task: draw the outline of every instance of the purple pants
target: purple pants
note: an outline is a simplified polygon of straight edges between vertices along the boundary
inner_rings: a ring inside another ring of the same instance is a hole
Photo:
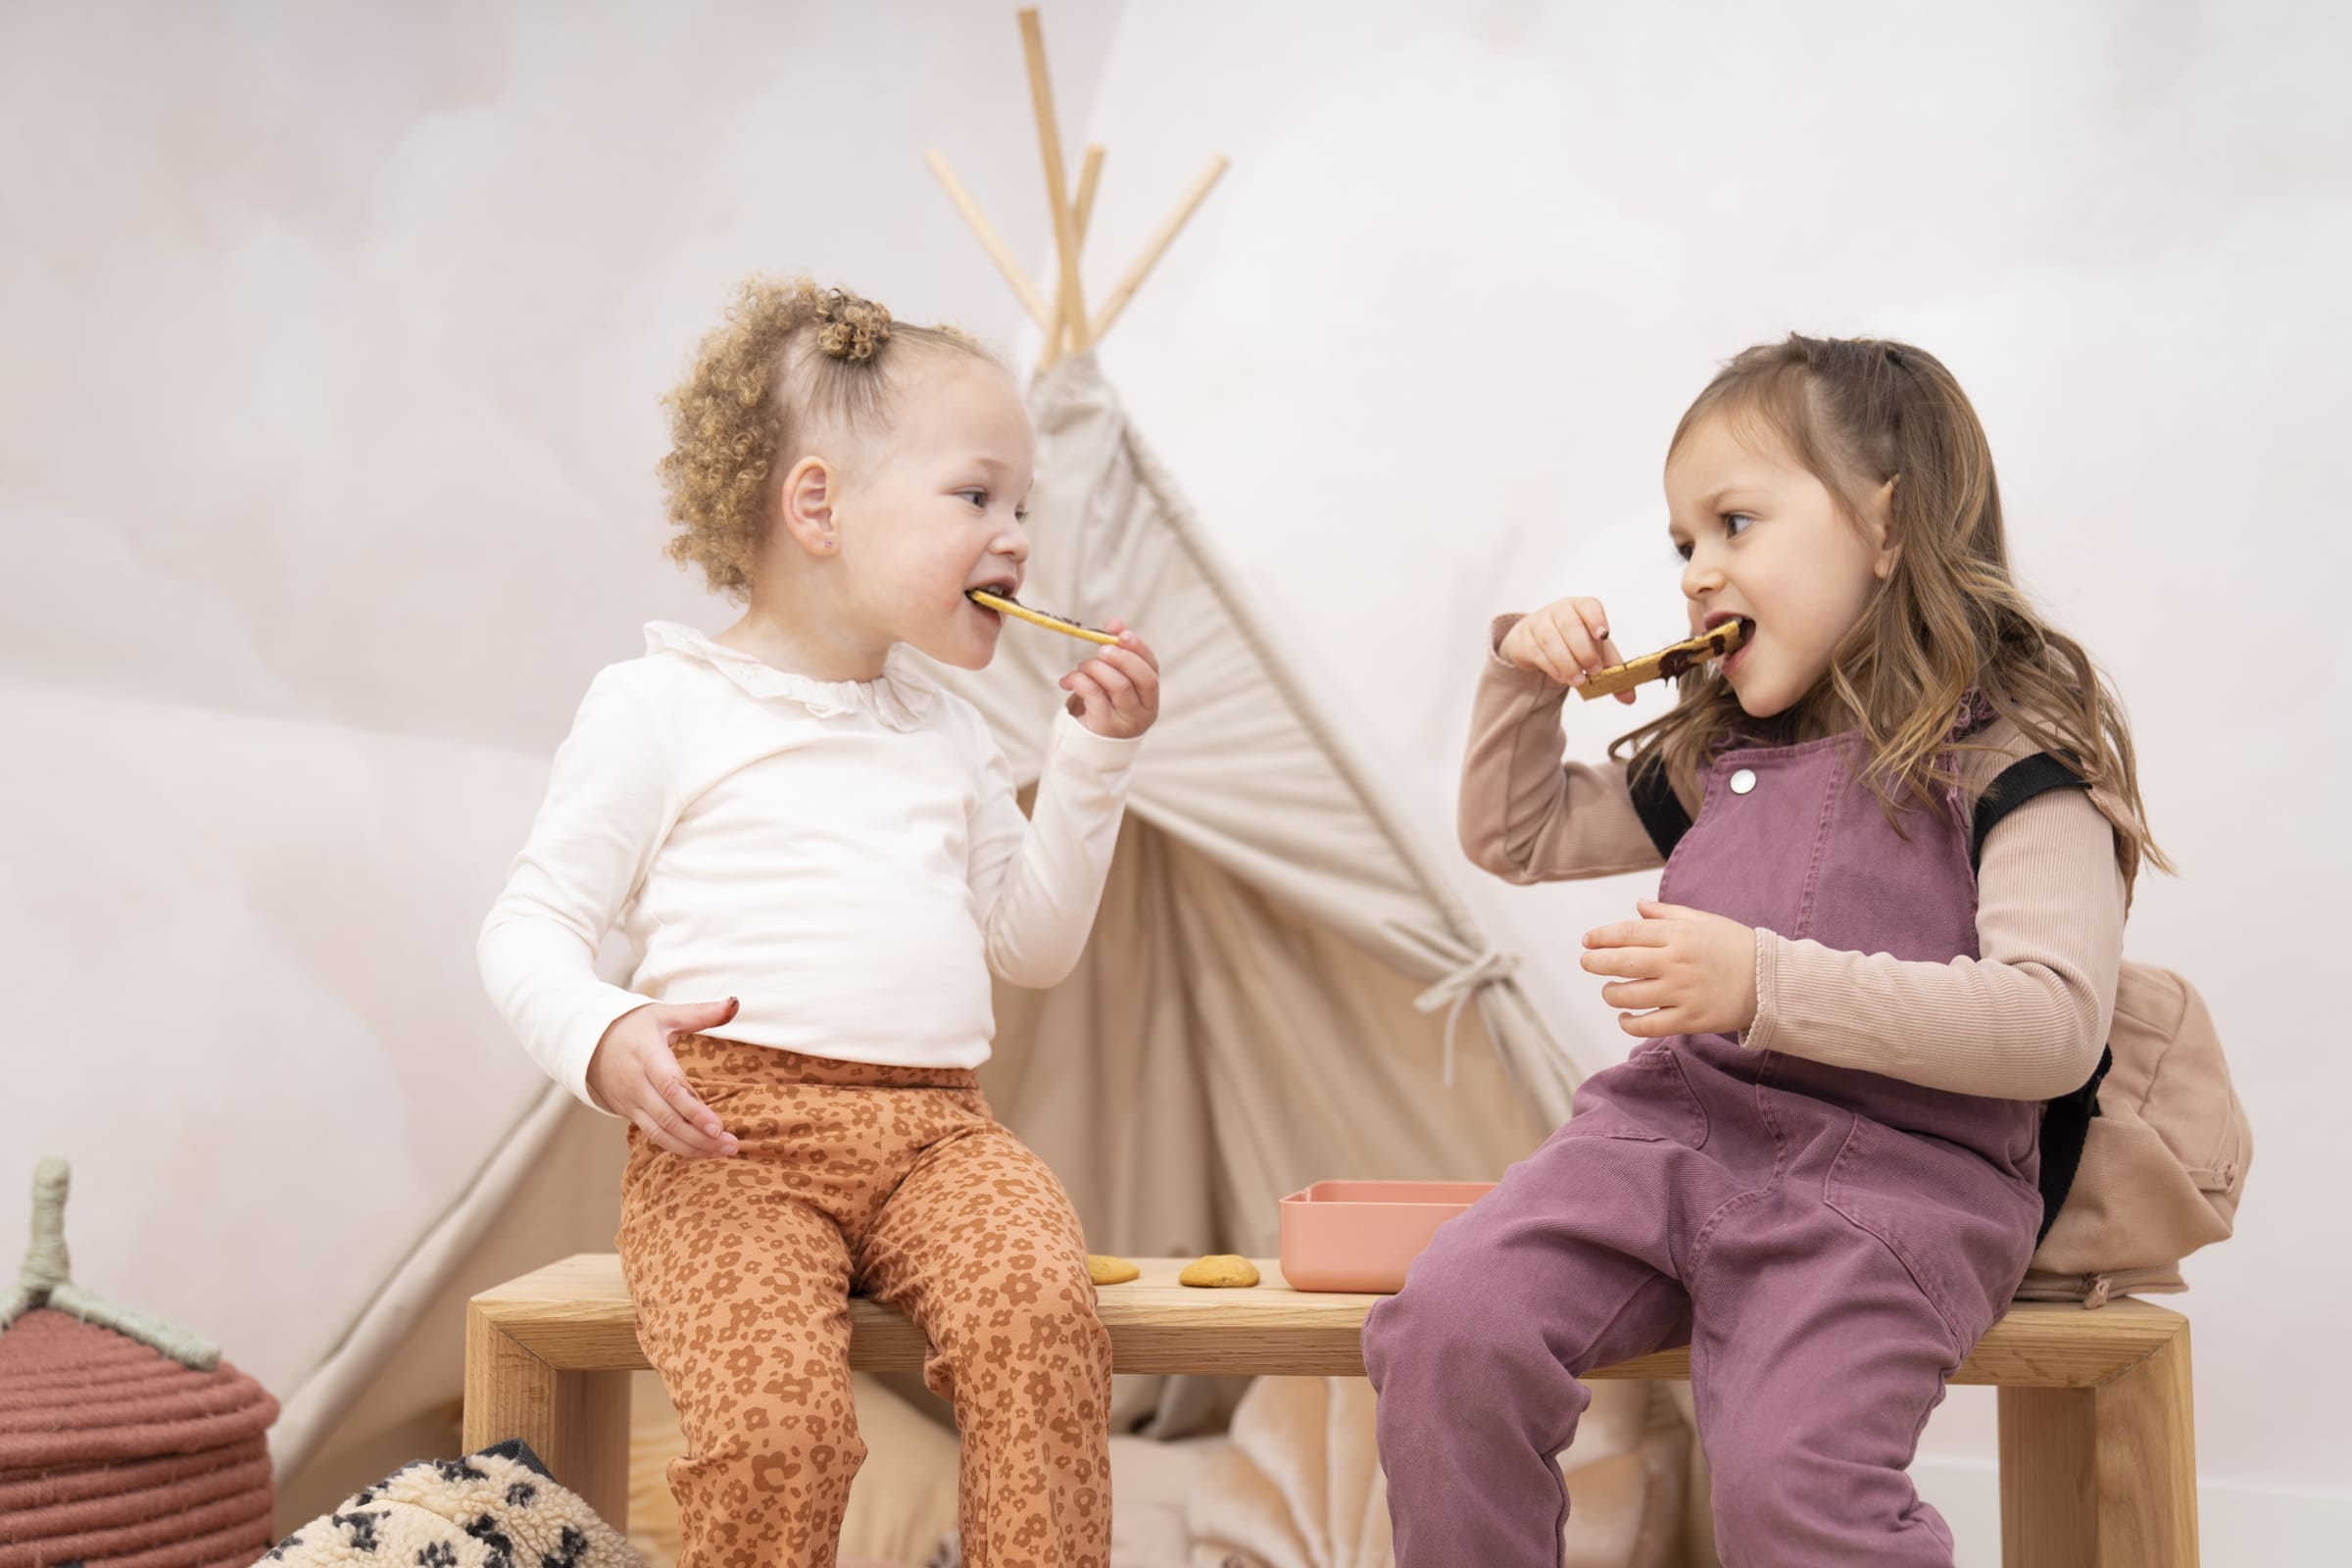
[[[1709,1036],[1654,1042],[1580,1088],[1574,1116],[1473,1209],[1442,1228],[1396,1297],[1374,1306],[1363,1333],[1400,1568],[1557,1568],[1568,1499],[1552,1455],[1570,1443],[1589,1396],[1580,1373],[1688,1342],[1699,1432],[1712,1469],[1718,1544],[1728,1568],[1952,1563],[1950,1533],[1904,1473],[1946,1379],[2010,1299],[2034,1247],[2038,1105],[1939,1092]],[[1854,776],[1854,742],[1842,736],[1803,746],[1724,753],[1709,770],[1701,812],[1669,858],[1661,896],[1796,938],[1936,962],[1975,953],[1975,890],[1963,826],[1937,807],[1902,813],[1899,832]]]

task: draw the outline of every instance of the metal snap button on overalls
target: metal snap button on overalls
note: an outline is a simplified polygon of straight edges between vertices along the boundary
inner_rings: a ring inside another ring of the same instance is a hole
[[[1729,787],[1734,794],[1743,796],[1751,792],[1756,786],[1757,776],[1752,769],[1743,767],[1734,771],[1729,780]]]

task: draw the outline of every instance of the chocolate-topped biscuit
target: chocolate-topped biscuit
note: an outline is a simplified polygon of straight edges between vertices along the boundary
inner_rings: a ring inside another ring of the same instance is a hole
[[[1750,622],[1742,618],[1723,622],[1700,635],[1629,662],[1594,671],[1577,689],[1586,700],[1616,694],[1654,679],[1678,677],[1704,662],[1728,657],[1743,644]]]

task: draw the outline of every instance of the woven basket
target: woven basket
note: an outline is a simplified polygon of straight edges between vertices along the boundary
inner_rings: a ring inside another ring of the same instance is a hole
[[[102,1568],[245,1568],[273,1542],[273,1492],[265,1436],[278,1405],[253,1379],[220,1359],[216,1347],[179,1329],[95,1298],[70,1282],[62,1233],[67,1175],[62,1161],[45,1160],[35,1178],[33,1239],[21,1284],[0,1305],[0,1568],[51,1568],[74,1562]]]

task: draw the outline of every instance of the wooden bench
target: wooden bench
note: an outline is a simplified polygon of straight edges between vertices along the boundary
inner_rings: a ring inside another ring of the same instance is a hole
[[[1998,1387],[2003,1562],[2009,1568],[2195,1568],[2197,1533],[2188,1322],[2180,1314],[2146,1302],[2121,1299],[2093,1312],[2063,1304],[2020,1303],[1985,1336],[1952,1381]],[[473,1297],[468,1307],[464,1427],[467,1450],[518,1437],[607,1519],[625,1528],[629,1372],[647,1367],[615,1254],[578,1254]],[[1363,1376],[1359,1329],[1375,1296],[1306,1294],[1289,1290],[1272,1260],[1257,1263],[1265,1282],[1252,1290],[1194,1290],[1175,1283],[1182,1260],[1142,1260],[1142,1279],[1099,1293],[1118,1372]],[[919,1369],[926,1349],[922,1334],[902,1314],[853,1298],[851,1366],[862,1370]],[[1686,1379],[1688,1353],[1676,1349],[1591,1374],[1609,1379]]]

